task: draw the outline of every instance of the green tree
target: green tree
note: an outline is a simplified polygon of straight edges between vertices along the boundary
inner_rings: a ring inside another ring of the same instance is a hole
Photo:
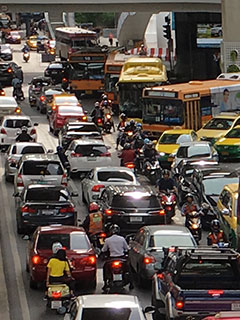
[[[92,22],[94,27],[106,27],[111,28],[115,27],[115,13],[82,13],[76,12],[75,15],[75,20],[77,24],[84,23],[88,23]]]

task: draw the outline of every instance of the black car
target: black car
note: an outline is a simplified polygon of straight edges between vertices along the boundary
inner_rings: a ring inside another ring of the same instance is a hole
[[[51,78],[43,77],[34,77],[29,84],[28,94],[29,98],[29,102],[31,107],[36,106],[37,97],[39,97],[41,92],[41,88],[45,86],[49,86],[52,83]]]
[[[12,49],[11,48],[9,44],[1,44],[0,47],[0,58],[5,61],[9,61],[13,59]]]
[[[42,86],[38,95],[36,95],[36,106],[39,111],[40,109],[40,113],[46,113],[51,107],[50,105],[53,99],[53,95],[58,95],[64,93],[64,91],[61,87],[51,86]]]
[[[14,62],[0,62],[0,83],[3,84],[7,85],[11,85],[12,83],[13,78],[19,78],[22,82],[23,80],[23,72],[21,66],[19,66]]]
[[[136,232],[139,228],[145,225],[166,223],[169,219],[165,215],[165,211],[163,210],[157,195],[150,187],[134,186],[107,186],[103,191],[99,200],[104,216],[104,220],[106,224],[111,223],[115,223],[119,225],[122,234],[128,234],[132,232]]]
[[[44,73],[45,76],[51,78],[53,83],[55,84],[62,83],[63,78],[68,79],[69,77],[69,72],[70,68],[68,62],[59,62],[53,61],[55,62],[51,62],[45,70]]]
[[[15,193],[15,201],[17,225],[17,231],[19,234],[33,230],[37,227],[51,224],[76,225],[77,221],[77,213],[71,197],[78,195],[74,193],[70,193],[65,187],[61,186],[47,185],[33,184],[28,186],[20,193]]]

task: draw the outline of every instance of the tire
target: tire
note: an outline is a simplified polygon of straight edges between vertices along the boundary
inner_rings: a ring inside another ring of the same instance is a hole
[[[38,283],[32,279],[32,278],[30,275],[29,287],[34,290],[36,290],[38,287]]]

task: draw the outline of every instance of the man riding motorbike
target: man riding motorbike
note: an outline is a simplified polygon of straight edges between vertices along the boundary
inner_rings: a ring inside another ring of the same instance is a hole
[[[101,108],[103,116],[104,124],[107,121],[109,121],[115,132],[115,127],[114,127],[112,115],[113,115],[112,109],[108,102],[109,101],[104,101],[103,104],[102,108]],[[111,119],[106,119],[107,114],[108,115],[111,115]]]
[[[84,228],[87,234],[90,236],[103,231],[103,216],[99,209],[100,209],[99,205],[95,202],[91,202],[89,206],[89,213],[86,217],[82,225]]]
[[[135,159],[135,150],[131,149],[131,145],[128,143],[125,144],[123,149],[119,155],[119,158],[121,158],[121,162],[120,164],[121,166],[125,166],[128,163],[134,163]]]
[[[97,125],[98,125],[97,121],[99,117],[100,118],[102,119],[103,118],[103,114],[101,109],[100,108],[100,104],[99,102],[95,102],[94,108],[91,113],[92,121]]]
[[[109,251],[109,258],[117,259],[118,258],[124,258],[129,249],[129,247],[124,237],[123,237],[119,235],[120,231],[120,229],[118,225],[114,224],[109,229],[111,236],[105,240],[104,247],[103,245],[102,252],[104,253],[108,251]],[[103,267],[103,275],[104,285],[102,289],[104,291],[105,291],[107,287],[107,281],[109,272],[108,268],[109,264],[109,260],[107,261],[106,261]],[[130,275],[129,280],[130,283],[129,288],[131,290],[134,288],[132,279],[129,266],[127,262],[126,268]]]
[[[22,81],[16,76],[15,76],[12,81],[13,91],[13,97],[21,95],[19,96],[23,97],[21,98],[24,99],[24,96],[22,88]]]
[[[218,244],[222,242],[224,243],[227,242],[224,232],[220,228],[220,223],[218,219],[213,219],[211,223],[211,232],[208,234],[207,241],[208,246],[210,246],[214,244]]]
[[[21,129],[21,133],[16,137],[16,142],[28,142],[33,141],[33,138],[26,132],[28,131],[27,127],[23,126]]]
[[[176,193],[177,192],[177,188],[176,188],[174,180],[171,178],[170,177],[170,173],[166,168],[164,171],[163,169],[162,176],[163,176],[158,182],[159,192],[164,192],[162,193],[169,191],[167,190],[172,190]]]
[[[129,123],[127,123],[124,131],[126,132],[131,131],[134,133],[136,132],[136,123],[134,119],[131,119]]]
[[[24,53],[29,52],[30,52],[30,50],[27,44],[25,42],[24,46],[21,51]]]
[[[124,129],[125,129],[127,118],[126,114],[122,113],[120,116],[120,121],[117,127],[118,133],[117,139],[116,142],[116,148],[117,150],[121,139],[122,138]]]
[[[186,196],[186,201],[183,206],[181,210],[181,214],[186,217],[185,222],[185,226],[189,225],[188,224],[188,218],[189,213],[193,212],[194,211],[198,211],[198,206],[194,201],[193,195],[190,193],[189,192]]]

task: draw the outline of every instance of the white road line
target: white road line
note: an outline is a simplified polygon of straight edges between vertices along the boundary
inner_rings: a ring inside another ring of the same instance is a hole
[[[13,225],[11,224],[10,217],[9,213],[7,213],[5,208],[8,208],[9,206],[8,200],[9,196],[5,183],[4,184],[2,180],[3,174],[3,169],[1,166],[0,175],[0,180],[1,190],[3,197],[2,210],[3,210],[2,214],[4,214],[7,222],[6,227],[9,235],[11,251],[14,257],[15,262],[13,267],[15,271],[16,276],[17,288],[19,296],[21,306],[22,316],[24,320],[31,320],[27,301],[23,279],[22,274],[22,270],[19,253],[18,252],[16,239],[14,235]]]

